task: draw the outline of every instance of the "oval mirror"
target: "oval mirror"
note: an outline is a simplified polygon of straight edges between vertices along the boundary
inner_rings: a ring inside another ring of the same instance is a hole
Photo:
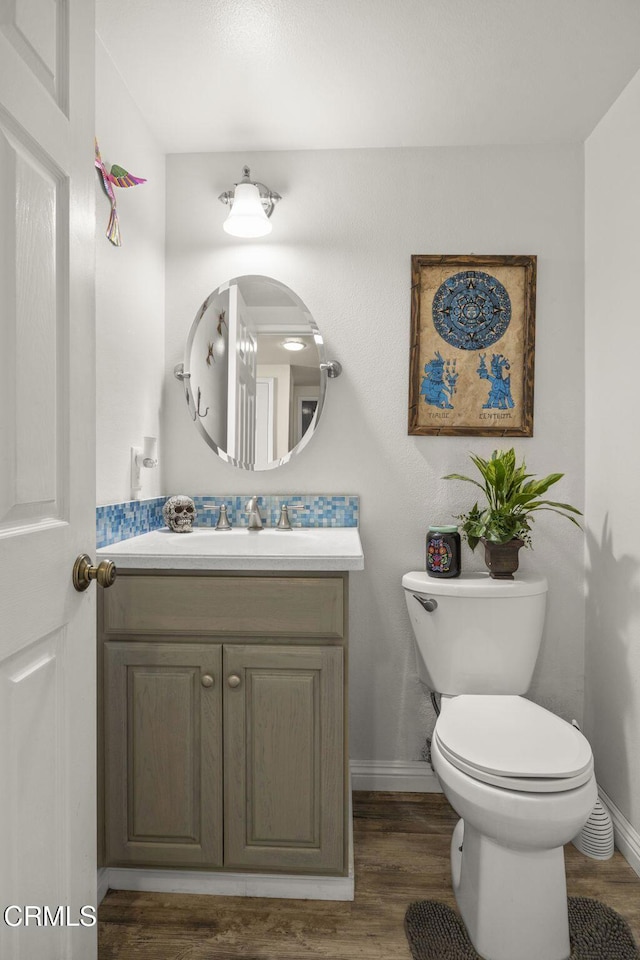
[[[223,284],[206,299],[197,313],[187,340],[184,367],[182,374],[190,414],[203,438],[222,459],[243,469],[260,470],[270,469],[285,463],[307,445],[315,430],[323,407],[326,379],[320,366],[325,360],[322,338],[313,318],[300,298],[285,285],[271,278],[255,275],[239,277]]]

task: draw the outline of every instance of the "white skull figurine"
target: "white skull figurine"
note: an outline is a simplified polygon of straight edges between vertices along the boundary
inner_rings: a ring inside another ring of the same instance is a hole
[[[182,495],[178,495],[170,498],[163,506],[163,517],[169,529],[177,533],[187,533],[192,532],[192,523],[196,519],[197,513],[195,509],[194,501],[189,497]]]

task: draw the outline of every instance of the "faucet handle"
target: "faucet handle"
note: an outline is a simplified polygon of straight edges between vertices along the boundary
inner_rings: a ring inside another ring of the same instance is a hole
[[[281,506],[281,510],[279,519],[276,525],[276,529],[281,530],[292,530],[289,517],[287,504],[283,503]]]
[[[226,504],[223,503],[220,508],[218,520],[216,526],[216,530],[231,530],[232,528],[229,519]]]

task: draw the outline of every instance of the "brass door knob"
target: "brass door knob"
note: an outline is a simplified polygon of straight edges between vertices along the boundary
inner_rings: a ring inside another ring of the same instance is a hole
[[[77,591],[82,592],[88,588],[92,580],[96,580],[101,587],[108,588],[113,584],[117,575],[116,566],[111,560],[103,560],[96,566],[92,564],[91,559],[86,553],[78,556],[74,564],[72,576],[73,584]]]
[[[233,688],[237,688],[241,683],[241,678],[237,675],[232,674],[228,678],[228,683],[229,687]]]
[[[201,677],[201,683],[203,687],[208,688],[212,687],[214,683],[214,678],[210,675],[206,674]]]

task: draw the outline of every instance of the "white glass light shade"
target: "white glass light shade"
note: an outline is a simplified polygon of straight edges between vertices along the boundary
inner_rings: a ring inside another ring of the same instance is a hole
[[[223,225],[224,231],[233,236],[248,238],[265,236],[272,231],[272,225],[268,218],[261,202],[258,187],[251,183],[240,183],[235,187],[234,198],[229,214]]]
[[[282,346],[289,351],[293,351],[294,352],[303,350],[307,345],[299,340],[289,338],[282,341]]]

